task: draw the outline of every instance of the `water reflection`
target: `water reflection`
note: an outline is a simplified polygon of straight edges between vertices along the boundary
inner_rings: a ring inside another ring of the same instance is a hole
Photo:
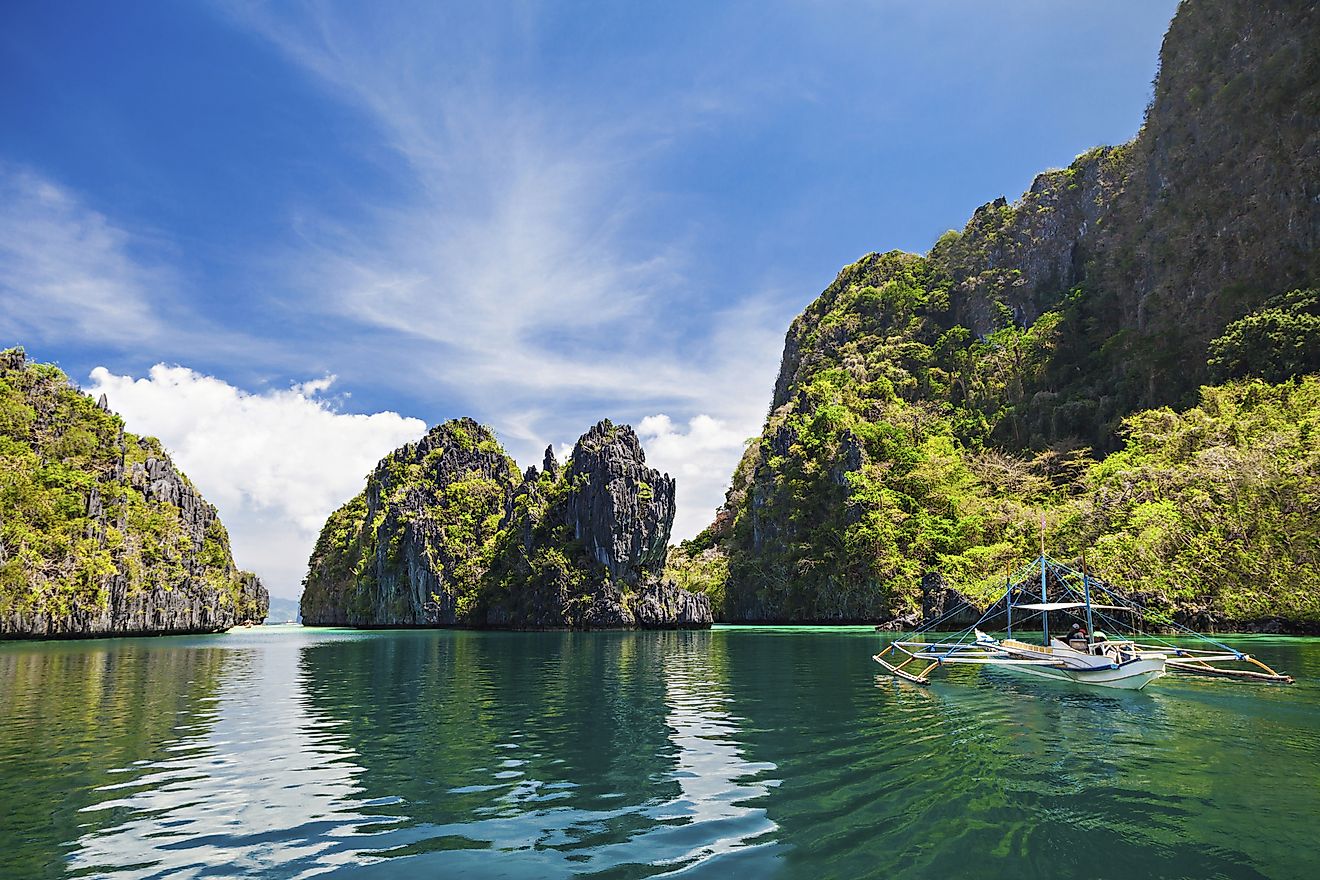
[[[63,877],[66,857],[90,823],[82,810],[107,798],[95,789],[111,780],[128,781],[141,765],[173,759],[167,744],[181,732],[195,733],[204,729],[216,709],[213,701],[225,652],[200,644],[192,651],[160,652],[137,640],[0,646],[0,822],[0,875],[28,878]],[[128,767],[128,775],[109,775]]]
[[[505,876],[564,876],[577,873],[642,876],[668,872],[731,853],[745,842],[774,829],[761,810],[743,804],[768,792],[756,777],[773,766],[746,763],[736,742],[737,720],[725,707],[728,697],[707,633],[629,634],[446,634],[397,634],[390,638],[317,647],[303,659],[310,698],[321,711],[344,719],[347,740],[364,763],[367,790],[397,797],[389,809],[401,823],[374,841],[376,862],[357,868],[375,876],[407,876],[428,868],[499,873]],[[374,689],[369,714],[359,696]]]
[[[318,715],[303,694],[297,676],[298,644],[273,640],[222,652],[213,696],[204,697],[160,747],[166,758],[136,762],[108,770],[109,780],[93,789],[102,799],[81,809],[92,829],[82,835],[68,861],[72,870],[128,877],[192,877],[275,873],[289,877],[307,876],[352,861],[354,848],[345,841],[368,816],[358,810],[365,805],[357,778],[363,771],[345,745],[339,720]]]
[[[1103,692],[987,669],[958,669],[924,689],[877,675],[872,634],[728,631],[701,633],[341,633],[293,629],[209,637],[0,647],[0,875],[20,877],[412,877],[444,874],[517,877],[608,876],[963,876],[973,869],[978,877],[1189,876],[1308,876],[1320,868],[1311,819],[1320,812],[1320,682],[1303,672],[1291,689],[1176,678],[1141,693]],[[1295,672],[1320,669],[1320,643],[1285,640],[1252,644],[1267,662]]]

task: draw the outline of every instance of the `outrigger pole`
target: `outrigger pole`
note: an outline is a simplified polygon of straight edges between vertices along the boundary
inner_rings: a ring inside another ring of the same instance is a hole
[[[1011,570],[1006,564],[1006,588],[1005,597],[1007,621],[1007,634],[1008,638],[1012,638],[1012,610],[1013,604],[1011,595],[1013,586],[1012,583]]]
[[[939,637],[938,626],[969,609],[977,611],[966,598],[884,647],[873,658],[895,676],[919,684],[929,684],[929,673],[938,667],[962,663],[1017,667],[1065,668],[1063,649],[1045,645],[1042,650],[1011,639],[1015,588],[1021,592],[1035,574],[1034,566],[1041,566],[1041,603],[1025,602],[1019,608],[1046,616],[1049,611],[1085,608],[1090,649],[1080,653],[1070,648],[1068,656],[1111,658],[1109,669],[1119,668],[1135,659],[1159,659],[1162,670],[1291,684],[1293,677],[1275,671],[1260,660],[1182,625],[1165,614],[1155,614],[1102,579],[1091,580],[1085,558],[1080,572],[1043,554],[1039,558],[1015,570],[1008,569],[1004,595],[981,612],[970,627]],[[1177,645],[1149,635],[1161,644],[1140,644],[1131,637],[1106,641],[1104,653],[1096,651],[1091,629],[1096,622],[1114,625],[1116,633],[1127,627],[1106,612],[1126,611],[1138,619],[1149,615],[1176,635],[1195,638],[1212,646],[1215,650]],[[977,629],[997,615],[1002,600],[1011,638],[1001,641]],[[1048,575],[1056,577],[1062,601],[1048,602]],[[1211,664],[1235,662],[1248,663],[1255,669],[1233,669]],[[937,641],[914,640],[918,636],[937,636]],[[1099,605],[1093,599],[1093,594],[1101,596]],[[1048,641],[1048,623],[1043,626]],[[920,669],[912,661],[921,661]]]

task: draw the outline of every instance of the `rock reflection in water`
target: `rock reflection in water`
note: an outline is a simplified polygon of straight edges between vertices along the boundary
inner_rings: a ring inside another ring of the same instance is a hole
[[[357,845],[351,841],[373,817],[359,811],[368,807],[356,778],[363,772],[343,743],[342,722],[318,715],[303,695],[298,673],[299,644],[275,640],[221,652],[215,691],[183,715],[172,736],[160,745],[165,757],[110,769],[107,782],[94,788],[100,799],[82,810],[91,829],[81,836],[69,861],[74,870],[128,877],[189,877],[225,875],[302,876],[352,862]]]
[[[991,669],[962,669],[922,689],[877,676],[872,631],[734,630],[626,633],[335,632],[289,628],[218,636],[0,647],[0,876],[40,880],[68,877],[411,877],[436,875],[522,877],[771,876],[775,878],[961,876],[973,865],[978,877],[1311,876],[1319,870],[1312,819],[1320,810],[1314,770],[1320,758],[1320,680],[1320,641],[1244,639],[1270,664],[1302,673],[1296,686],[1264,688],[1173,677],[1142,693],[1104,693]]]
[[[322,713],[344,718],[346,741],[367,769],[361,780],[368,793],[397,798],[389,808],[400,824],[373,841],[362,856],[392,860],[370,866],[369,875],[402,876],[429,868],[534,876],[623,871],[630,876],[660,874],[723,854],[772,829],[762,810],[744,804],[768,791],[755,777],[773,766],[752,764],[742,759],[710,633],[397,634],[362,642],[329,644],[309,652],[304,661],[311,699]]]

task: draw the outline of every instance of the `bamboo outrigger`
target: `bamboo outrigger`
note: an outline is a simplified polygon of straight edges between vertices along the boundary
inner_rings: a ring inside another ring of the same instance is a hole
[[[1079,571],[1048,557],[1043,549],[1040,556],[1007,578],[1005,591],[969,628],[933,641],[917,640],[971,605],[964,602],[892,643],[873,658],[894,676],[915,684],[929,684],[931,672],[947,664],[989,665],[1034,675],[1111,688],[1138,689],[1171,672],[1290,684],[1293,677],[1280,673],[1254,657],[1152,613],[1105,582],[1091,577],[1084,566]],[[1097,620],[1119,632],[1128,629],[1140,634],[1142,620],[1156,617],[1160,626],[1213,647],[1185,647],[1148,634],[1112,639],[1093,628]],[[1084,638],[1050,637],[1050,612],[1084,613]],[[1040,616],[1040,643],[1015,638],[1014,628],[1033,620]],[[992,637],[979,628],[1003,617],[1007,631],[1003,638]],[[1119,614],[1130,616],[1130,625],[1116,619]]]

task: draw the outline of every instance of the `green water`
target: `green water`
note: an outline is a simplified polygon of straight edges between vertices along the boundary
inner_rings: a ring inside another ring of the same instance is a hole
[[[925,690],[883,677],[871,659],[877,638],[864,630],[725,630],[679,633],[528,634],[439,631],[365,633],[280,627],[218,636],[0,645],[0,875],[7,877],[503,877],[610,876],[919,877],[1288,878],[1320,876],[1320,640],[1250,637],[1235,642],[1299,679],[1292,687],[1167,677],[1139,694],[1091,689],[964,666]]]

